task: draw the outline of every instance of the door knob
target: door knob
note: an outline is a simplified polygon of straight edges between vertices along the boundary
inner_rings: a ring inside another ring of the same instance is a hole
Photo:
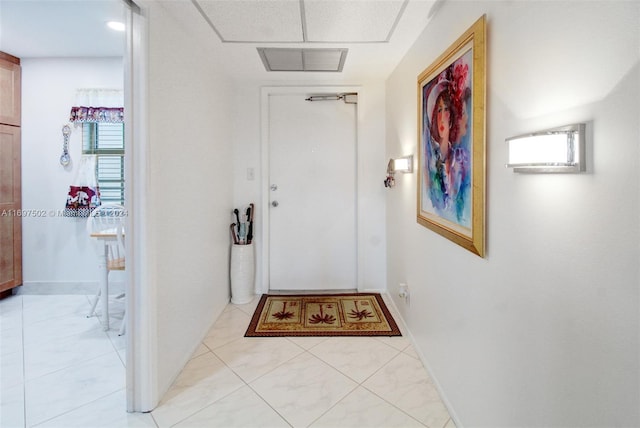
[[[274,201],[270,204],[274,207],[277,207],[279,205],[278,201]]]

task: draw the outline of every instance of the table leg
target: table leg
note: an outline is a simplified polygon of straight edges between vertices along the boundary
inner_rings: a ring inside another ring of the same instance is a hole
[[[101,295],[101,302],[104,324],[103,328],[106,332],[109,328],[109,316],[108,301],[109,297],[108,290],[108,270],[107,266],[108,260],[108,247],[105,243],[104,250],[104,254],[99,265],[99,276]]]

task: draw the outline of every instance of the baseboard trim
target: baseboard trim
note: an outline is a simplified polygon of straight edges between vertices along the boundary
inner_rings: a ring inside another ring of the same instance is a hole
[[[391,297],[388,291],[384,293],[386,298],[385,302],[388,306],[392,306],[394,311],[393,312],[394,317],[397,317],[396,322],[401,325],[401,331],[406,332],[406,336],[413,346],[414,350],[415,350],[438,392],[443,403],[447,409],[452,420],[457,428],[461,428],[463,427],[451,403],[448,399],[440,383],[434,375],[428,360],[418,347],[416,341],[403,318],[399,309],[395,302]]]
[[[97,281],[43,281],[25,281],[22,285],[13,289],[13,295],[90,295],[95,294],[98,286]],[[111,281],[109,284],[109,294],[119,294],[124,292],[124,281]]]

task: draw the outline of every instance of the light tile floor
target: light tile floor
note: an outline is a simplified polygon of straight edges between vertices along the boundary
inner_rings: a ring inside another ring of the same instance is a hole
[[[1,362],[0,427],[225,427],[411,427],[450,428],[455,427],[412,346],[405,337],[321,338],[245,338],[244,334],[258,299],[247,305],[228,305],[156,409],[149,414],[125,413],[124,368],[125,339],[117,336],[117,303],[109,305],[114,308],[112,330],[104,333],[97,318],[84,318],[89,303],[86,295],[16,295],[0,301]]]

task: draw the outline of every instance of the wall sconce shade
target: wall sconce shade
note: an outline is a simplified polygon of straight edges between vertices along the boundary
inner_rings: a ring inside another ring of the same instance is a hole
[[[393,172],[413,173],[413,155],[409,155],[401,158],[397,158],[393,160]]]
[[[574,124],[506,139],[508,147],[508,162],[507,167],[513,168],[513,172],[552,173],[571,173],[585,171],[585,124]]]
[[[409,155],[401,158],[390,159],[387,166],[387,175],[384,181],[385,188],[393,188],[395,185],[395,180],[394,176],[396,172],[411,173],[413,172],[413,155]]]

